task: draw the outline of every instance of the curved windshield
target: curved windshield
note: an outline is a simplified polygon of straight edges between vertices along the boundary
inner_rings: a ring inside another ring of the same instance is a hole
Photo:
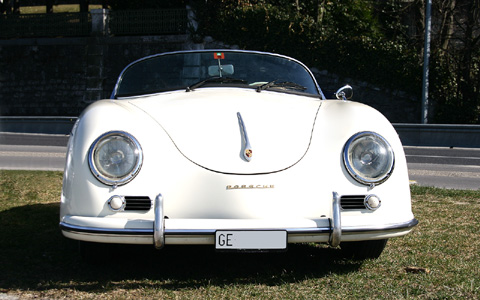
[[[233,51],[203,51],[199,52],[179,52],[154,56],[143,59],[129,65],[120,76],[112,96],[116,98],[155,93],[183,89],[188,91],[203,87],[222,86],[230,86],[254,88],[260,92],[264,90],[273,90],[297,93],[320,94],[317,85],[311,74],[301,63],[289,58],[265,53]]]

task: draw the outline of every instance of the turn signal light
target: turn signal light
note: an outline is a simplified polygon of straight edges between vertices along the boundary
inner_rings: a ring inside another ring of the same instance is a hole
[[[112,196],[108,201],[108,205],[112,211],[123,211],[125,207],[125,199],[123,196],[119,196],[115,195],[117,196]]]
[[[381,205],[381,201],[379,197],[375,195],[367,195],[365,198],[364,203],[366,208],[367,208],[370,210],[374,210],[378,209]]]

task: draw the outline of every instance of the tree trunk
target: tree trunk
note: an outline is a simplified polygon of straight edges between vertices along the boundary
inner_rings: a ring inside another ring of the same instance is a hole
[[[20,14],[20,0],[14,0],[13,7],[13,14]]]
[[[441,50],[446,51],[448,47],[451,38],[454,31],[454,13],[456,6],[456,0],[450,0],[445,6],[440,8],[440,13],[442,13],[442,19],[439,36],[439,45]]]
[[[325,12],[325,0],[317,0],[317,11],[316,22],[320,24],[322,23],[324,14]]]
[[[80,8],[80,12],[88,12],[89,2],[89,0],[79,0]]]
[[[457,94],[460,101],[460,105],[467,116],[467,120],[471,122],[478,122],[478,116],[480,100],[479,95],[475,93],[476,80],[475,76],[478,76],[478,70],[475,70],[474,63],[474,51],[476,48],[479,36],[475,37],[475,30],[480,12],[479,3],[480,5],[480,0],[470,0],[465,2],[465,19],[463,23],[464,32],[461,38],[463,45],[459,52],[460,57],[460,62],[458,68],[457,83],[458,81]]]
[[[54,0],[46,0],[46,11],[47,15],[49,13],[53,13],[53,8]]]
[[[10,0],[4,0],[3,2],[3,6],[2,10],[7,14],[11,14],[12,12],[12,8],[10,2]]]

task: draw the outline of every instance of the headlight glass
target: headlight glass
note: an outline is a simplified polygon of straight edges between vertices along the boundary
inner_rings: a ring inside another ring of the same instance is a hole
[[[344,163],[348,171],[353,178],[359,182],[368,185],[375,184],[379,184],[385,181],[389,177],[393,170],[394,164],[394,154],[392,149],[388,142],[381,136],[373,132],[361,132],[352,136],[347,142],[344,148]]]
[[[121,185],[127,183],[135,177],[141,168],[143,157],[141,146],[133,136],[125,132],[117,131],[113,131],[104,134],[95,140],[90,148],[89,155],[89,163],[91,171],[99,181],[109,185]]]

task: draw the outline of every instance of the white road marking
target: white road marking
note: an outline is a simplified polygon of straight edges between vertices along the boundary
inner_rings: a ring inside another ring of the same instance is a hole
[[[480,160],[480,157],[466,157],[448,156],[441,156],[423,155],[406,155],[406,157],[414,157],[431,158],[440,158],[457,159],[465,159]]]
[[[412,176],[430,176],[447,177],[451,177],[472,178],[476,178],[480,179],[480,173],[476,172],[471,172],[449,171],[443,171],[425,170],[413,169],[409,169],[409,175]]]
[[[54,157],[65,158],[67,154],[63,153],[43,152],[34,152],[6,151],[0,151],[0,157]]]

